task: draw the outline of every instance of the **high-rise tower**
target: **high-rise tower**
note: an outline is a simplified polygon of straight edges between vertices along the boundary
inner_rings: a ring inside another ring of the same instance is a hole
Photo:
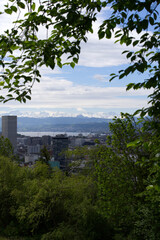
[[[16,152],[17,146],[17,116],[2,116],[2,135],[4,138],[8,138],[10,141],[14,149],[14,152]]]
[[[57,136],[52,138],[53,154],[55,160],[60,162],[60,166],[63,170],[67,165],[67,163],[65,157],[64,151],[68,150],[69,141],[68,137],[67,137],[63,135],[57,135]]]

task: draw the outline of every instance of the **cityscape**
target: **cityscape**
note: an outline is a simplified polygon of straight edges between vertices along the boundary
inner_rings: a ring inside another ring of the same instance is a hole
[[[68,150],[73,150],[77,147],[88,146],[86,147],[90,148],[95,145],[95,143],[98,138],[100,144],[105,145],[107,133],[89,133],[85,135],[81,133],[75,135],[69,134],[71,135],[65,134],[58,134],[54,136],[49,135],[35,136],[28,136],[17,133],[17,116],[2,116],[2,136],[9,139],[12,145],[14,150],[14,154],[18,155],[20,166],[28,166],[30,167],[34,165],[36,161],[40,158],[41,150],[45,147],[49,153],[50,159],[49,163],[51,167],[57,167],[63,170],[71,163],[71,159],[66,158],[64,152]]]

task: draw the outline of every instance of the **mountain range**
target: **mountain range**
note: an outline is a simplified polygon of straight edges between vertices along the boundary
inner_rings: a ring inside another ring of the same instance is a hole
[[[17,120],[17,126],[18,132],[46,132],[50,131],[57,132],[55,131],[64,132],[107,132],[109,129],[109,124],[112,120],[111,119],[99,118],[94,118],[84,117],[80,115],[81,116],[73,117],[50,117],[40,118],[22,117],[18,117]],[[1,120],[0,122],[0,130],[1,128]]]

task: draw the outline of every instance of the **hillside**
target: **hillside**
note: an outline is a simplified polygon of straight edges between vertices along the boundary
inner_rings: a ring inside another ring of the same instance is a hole
[[[17,119],[17,127],[19,132],[31,131],[34,132],[55,131],[78,132],[107,132],[109,129],[109,122],[113,120],[109,119],[97,118],[91,118],[80,116],[76,117],[55,117],[39,118],[19,117]],[[0,122],[0,130],[1,128],[1,120]]]

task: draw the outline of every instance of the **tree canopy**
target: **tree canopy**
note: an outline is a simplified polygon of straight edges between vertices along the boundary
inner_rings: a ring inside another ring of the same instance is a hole
[[[141,73],[147,72],[149,77],[142,82],[139,81],[128,84],[127,89],[135,89],[144,88],[148,89],[153,88],[153,92],[150,96],[150,104],[148,108],[143,110],[143,114],[147,113],[156,116],[159,114],[160,100],[159,90],[160,86],[160,72],[159,68],[160,64],[160,55],[159,51],[160,39],[159,29],[160,25],[158,9],[160,4],[160,0],[137,0],[133,1],[125,0],[111,0],[105,1],[95,0],[75,1],[67,0],[8,0],[4,6],[4,11],[0,13],[11,15],[16,12],[17,18],[10,30],[6,30],[0,37],[0,64],[4,70],[1,73],[1,88],[5,90],[5,94],[0,97],[1,102],[5,102],[9,100],[17,100],[25,103],[27,99],[31,99],[31,90],[35,81],[40,81],[41,76],[39,69],[43,64],[53,69],[57,63],[60,68],[65,64],[69,64],[72,68],[78,63],[79,55],[81,50],[80,45],[82,41],[87,42],[86,34],[93,31],[93,24],[97,19],[97,13],[109,7],[111,12],[110,17],[107,17],[99,27],[98,35],[99,39],[115,37],[116,41],[127,46],[138,46],[139,51],[124,51],[126,58],[130,60],[130,64],[127,68],[116,73],[111,74],[111,80],[117,77],[121,79],[126,76],[137,71]],[[44,28],[45,36],[40,36],[39,29]],[[65,58],[66,60],[62,61],[62,57]]]

